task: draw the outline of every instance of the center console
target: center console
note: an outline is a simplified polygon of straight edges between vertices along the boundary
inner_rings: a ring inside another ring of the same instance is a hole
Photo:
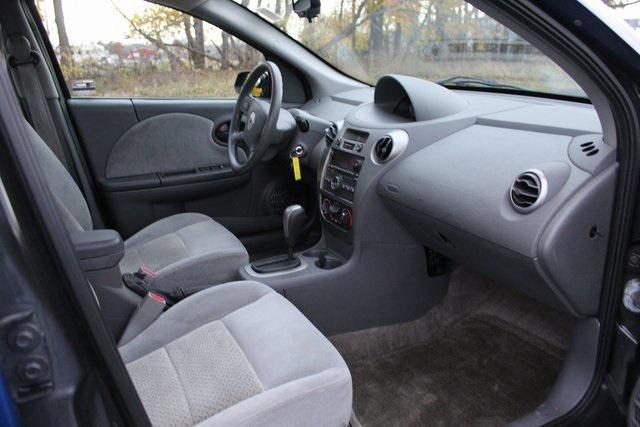
[[[391,218],[376,193],[377,183],[386,166],[376,163],[373,141],[379,141],[391,133],[400,147],[404,137],[396,136],[404,132],[375,129],[369,133],[350,129],[343,123],[328,130],[326,140],[318,140],[313,153],[313,165],[317,165],[316,185],[322,231],[321,239],[309,249],[292,253],[292,257],[280,256],[278,264],[284,259],[295,263],[284,269],[263,268],[275,265],[273,260],[263,260],[242,267],[239,273],[242,279],[259,281],[282,293],[306,315],[320,329],[328,335],[368,328],[372,326],[409,321],[423,314],[429,305],[439,300],[447,285],[446,275],[435,278],[427,277],[425,251]],[[282,218],[286,229],[291,230],[296,218],[289,215]],[[384,307],[384,310],[371,310],[371,307]]]
[[[355,193],[361,169],[365,159],[360,153],[364,151],[364,146],[368,137],[368,133],[348,129],[342,137],[336,139],[327,156],[321,172],[320,183],[320,203],[322,219],[346,232],[350,232],[353,226],[353,214]]]

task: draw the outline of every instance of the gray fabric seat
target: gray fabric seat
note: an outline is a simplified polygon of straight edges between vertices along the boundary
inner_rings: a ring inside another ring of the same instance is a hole
[[[232,282],[207,289],[182,301],[162,315],[138,336],[120,348],[120,352],[153,426],[186,426],[191,425],[214,426],[343,426],[348,424],[351,412],[352,386],[349,370],[338,352],[320,332],[286,299],[265,285],[255,282]]]
[[[180,286],[192,288],[204,287],[237,279],[239,268],[248,263],[248,253],[240,241],[229,231],[206,215],[194,213],[182,213],[165,218],[146,227],[125,241],[125,255],[120,264],[122,272],[134,272],[143,265],[156,272],[157,276],[153,284],[154,288],[168,291]]]
[[[236,279],[240,267],[248,263],[248,254],[241,242],[230,232],[221,225],[205,215],[194,213],[184,213],[171,216],[155,222],[125,241],[125,255],[120,265],[122,272],[134,272],[144,265],[157,273],[154,288],[168,291],[180,286],[191,288],[200,288]],[[36,154],[43,167],[45,178],[65,223],[66,228],[70,231],[92,230],[93,226],[89,210],[82,193],[73,179],[55,155],[28,123],[27,125]]]

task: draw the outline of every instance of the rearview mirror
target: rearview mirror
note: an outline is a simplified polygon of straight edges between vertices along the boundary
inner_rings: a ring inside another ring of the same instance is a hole
[[[292,0],[293,11],[301,18],[306,18],[310,23],[316,17],[320,14],[321,0]]]
[[[235,92],[239,94],[243,85],[250,73],[250,71],[240,71],[237,75],[234,84],[234,88]]]

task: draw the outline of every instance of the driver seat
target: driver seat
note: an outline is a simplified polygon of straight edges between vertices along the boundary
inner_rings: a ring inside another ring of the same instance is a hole
[[[151,224],[132,236],[124,242],[125,254],[119,265],[122,273],[135,273],[142,265],[157,273],[152,288],[168,292],[180,286],[190,285],[185,291],[192,291],[236,279],[240,268],[249,262],[248,253],[240,241],[230,232],[208,216],[197,213],[183,213],[167,217]],[[90,213],[84,196],[71,176],[53,152],[31,126],[25,121],[35,153],[44,173],[47,184],[53,196],[66,227],[69,232],[87,231],[93,229]]]

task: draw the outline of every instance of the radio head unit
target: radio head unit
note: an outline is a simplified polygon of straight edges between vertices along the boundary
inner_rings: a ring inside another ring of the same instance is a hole
[[[358,176],[363,163],[363,157],[336,149],[331,149],[329,154],[328,169],[330,169],[345,173],[352,176],[356,177]]]
[[[329,153],[322,176],[321,185],[321,189],[341,199],[352,202],[354,197],[357,181],[364,158],[341,150],[332,148]]]

